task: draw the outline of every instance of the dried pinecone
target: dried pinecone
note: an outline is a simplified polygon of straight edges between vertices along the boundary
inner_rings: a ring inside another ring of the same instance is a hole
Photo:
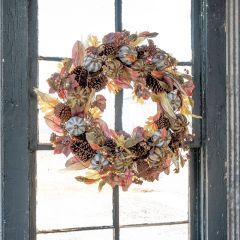
[[[144,45],[137,47],[138,57],[140,58],[144,58],[150,56],[148,55],[154,56],[152,55],[156,54],[157,50],[156,52],[156,46],[154,45]]]
[[[71,118],[71,108],[68,106],[62,103],[60,103],[56,105],[54,109],[54,112],[55,116],[61,119],[61,121],[65,122]]]
[[[71,74],[75,74],[75,79],[79,84],[81,87],[85,88],[87,85],[87,81],[88,73],[87,69],[83,68],[85,67],[79,66],[75,68],[71,73]]]
[[[74,138],[71,143],[71,145],[70,147],[72,151],[72,153],[79,157],[83,162],[85,162],[92,158],[95,154],[95,152],[91,147],[86,139],[86,138],[85,134],[83,134],[78,137],[79,138]]]
[[[111,153],[114,154],[116,151],[117,144],[111,139],[109,138],[107,138],[104,143],[104,146],[108,148]]]
[[[146,86],[150,89],[155,93],[158,93],[164,90],[161,86],[161,85],[158,80],[153,77],[149,74],[146,78]]]
[[[164,115],[161,115],[159,119],[155,122],[159,130],[160,129],[164,128],[168,129],[170,127],[170,123],[168,118],[164,117]]]
[[[103,74],[99,74],[101,75],[93,76],[90,78],[88,78],[88,87],[91,88],[95,89],[96,93],[97,92],[105,88],[108,80],[107,80],[106,76],[103,75]]]
[[[102,50],[99,55],[101,56],[104,55],[108,56],[109,55],[114,55],[116,54],[118,49],[114,43],[108,43],[104,44],[101,46],[100,47]]]
[[[142,141],[143,142],[140,142],[128,149],[136,156],[136,159],[144,159],[148,157],[149,153],[150,147],[146,142]]]
[[[179,148],[182,147],[183,141],[184,143],[184,138],[183,133],[179,132],[175,132],[171,134],[171,141],[169,145],[171,148],[172,149],[174,150]]]

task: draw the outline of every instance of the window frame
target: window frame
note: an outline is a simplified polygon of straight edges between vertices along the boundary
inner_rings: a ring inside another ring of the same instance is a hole
[[[232,29],[239,33],[239,26],[235,26],[231,15],[227,15],[227,32],[225,32],[225,20],[226,12],[231,13],[232,5],[238,6],[239,0],[228,0],[226,5],[226,0],[192,0],[193,42],[193,72],[197,89],[194,97],[196,104],[195,113],[204,116],[201,123],[193,122],[194,129],[197,135],[192,148],[192,161],[190,161],[190,236],[191,240],[210,239],[235,239],[236,233],[236,227],[240,219],[233,219],[239,208],[239,198],[227,199],[227,190],[231,195],[233,191],[240,193],[236,185],[232,185],[232,179],[237,179],[237,172],[232,171],[232,167],[239,166],[238,150],[239,146],[235,147],[233,153],[231,148],[233,139],[231,134],[235,134],[235,139],[240,139],[234,132],[233,118],[239,126],[239,119],[230,114],[226,120],[226,112],[232,112],[234,107],[239,112],[238,104],[231,101],[239,96],[230,92],[239,79],[239,73],[231,76],[231,81],[229,86],[226,76],[226,36],[228,41],[227,55],[229,63],[227,69],[232,71],[238,68],[233,63],[238,60],[239,64],[239,57],[231,52],[231,44],[239,46],[239,42],[234,39]],[[36,239],[35,219],[36,192],[36,150],[43,148],[51,149],[48,145],[37,145],[37,102],[32,88],[37,85],[38,72],[37,17],[37,0],[20,0],[16,1],[0,0],[0,30],[1,58],[0,69],[1,87],[0,91],[1,101],[1,130],[1,185],[0,189],[1,197],[1,237],[5,240]],[[119,215],[116,211],[115,234],[119,236]],[[239,18],[239,10],[234,11],[235,19]],[[115,0],[117,5],[121,8],[121,0]],[[117,25],[115,30],[121,30],[121,25]],[[224,90],[227,85],[227,94]],[[224,181],[226,176],[228,184]],[[212,110],[217,109],[217,114]],[[120,193],[116,190],[116,196]],[[228,105],[225,104],[228,98]],[[228,145],[228,152],[225,151]]]

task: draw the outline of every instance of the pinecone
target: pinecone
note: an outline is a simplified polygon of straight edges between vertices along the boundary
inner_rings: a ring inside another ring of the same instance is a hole
[[[68,106],[62,103],[60,103],[56,105],[54,109],[54,112],[55,116],[61,119],[61,121],[65,122],[71,118],[71,108]]]
[[[143,45],[138,47],[137,48],[138,56],[139,58],[146,57],[150,55],[154,56],[152,55],[156,54],[156,46],[154,45]]]
[[[149,164],[145,161],[139,161],[137,162],[137,166],[138,176],[140,177],[146,173],[149,168],[150,170]]]
[[[158,80],[153,77],[150,75],[149,74],[146,78],[146,86],[150,89],[155,93],[158,93],[164,90],[161,86]]]
[[[150,147],[146,142],[142,141],[143,142],[138,143],[132,147],[128,149],[136,156],[136,159],[144,159],[148,157],[149,153]]]
[[[167,118],[162,115],[161,115],[159,119],[155,122],[159,130],[160,129],[164,128],[168,129],[170,127],[170,123],[168,118]]]
[[[115,153],[115,149],[117,146],[117,145],[112,139],[108,138],[107,140],[106,138],[106,142],[105,140],[104,146],[108,147],[111,153],[114,154]]]
[[[71,74],[75,74],[75,76],[76,74],[75,79],[81,87],[85,88],[87,86],[87,82],[88,72],[84,67],[80,66],[76,67],[71,73]]]
[[[110,55],[114,55],[116,54],[118,49],[115,45],[114,43],[107,43],[102,46],[103,47],[103,51],[98,55],[102,56],[100,55],[106,55],[106,56]]]
[[[85,162],[94,157],[95,153],[95,152],[91,147],[87,141],[85,135],[86,134],[83,134],[79,136],[79,137],[72,140],[70,148],[71,148],[73,154],[74,154],[80,158],[83,162]]]
[[[107,79],[106,76],[105,76],[102,74],[97,76],[92,76],[92,77],[88,79],[88,87],[91,88],[95,89],[96,93],[97,92],[101,90],[104,89],[107,83]]]
[[[174,132],[171,134],[171,138],[172,138],[170,143],[169,146],[170,146],[172,150],[180,148],[182,145],[184,140],[183,133],[179,132]]]

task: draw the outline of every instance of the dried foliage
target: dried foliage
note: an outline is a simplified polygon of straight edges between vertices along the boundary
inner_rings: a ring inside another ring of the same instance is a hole
[[[188,150],[188,144],[192,137],[188,131],[189,122],[187,117],[196,116],[192,114],[193,101],[191,97],[194,89],[194,84],[187,72],[181,73],[176,70],[177,61],[169,54],[157,47],[152,39],[159,34],[147,31],[133,34],[127,31],[106,34],[101,41],[95,36],[89,35],[88,40],[88,45],[84,46],[80,41],[76,41],[72,50],[72,58],[66,58],[59,66],[59,72],[52,74],[47,81],[49,85],[49,94],[43,93],[36,89],[40,108],[45,115],[46,124],[54,131],[50,139],[53,145],[55,154],[63,154],[70,157],[66,162],[66,168],[72,170],[90,169],[86,176],[77,176],[76,180],[88,184],[99,183],[99,192],[106,183],[114,187],[121,186],[125,192],[132,183],[140,184],[144,181],[151,181],[158,180],[161,172],[169,174],[171,164],[175,165],[175,172],[179,172],[180,167],[183,167],[188,158],[184,151]],[[124,88],[132,88],[133,97],[138,102],[144,104],[145,100],[150,98],[157,104],[157,113],[146,121],[145,126],[137,127],[129,135],[123,131],[119,132],[109,129],[107,124],[101,118],[102,114],[106,108],[106,100],[104,95],[95,93],[106,88],[115,95]],[[49,95],[57,92],[59,99]],[[147,45],[140,45],[146,39]]]

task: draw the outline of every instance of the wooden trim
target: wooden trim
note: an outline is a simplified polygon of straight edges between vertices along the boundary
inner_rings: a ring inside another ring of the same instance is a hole
[[[228,240],[240,240],[240,155],[239,151],[240,147],[240,91],[239,92],[240,84],[239,85],[240,77],[240,0],[228,0],[226,9],[227,13],[226,24],[227,48],[226,47],[227,63],[227,81],[226,85],[227,95],[227,161],[227,183],[228,205],[228,215],[227,219],[228,223]]]

